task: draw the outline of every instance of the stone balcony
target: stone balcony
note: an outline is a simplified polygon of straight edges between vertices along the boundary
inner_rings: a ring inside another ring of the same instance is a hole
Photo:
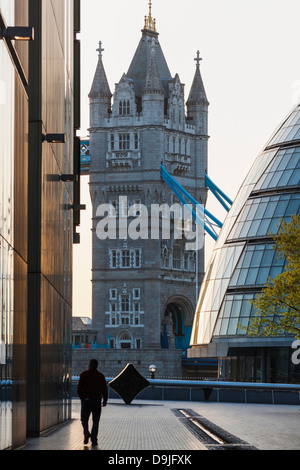
[[[169,166],[170,169],[173,174],[180,175],[184,174],[190,169],[191,165],[191,157],[186,155],[176,154],[167,154],[166,157],[166,162],[168,162]]]
[[[135,152],[128,150],[121,150],[119,151],[113,151],[106,154],[106,166],[107,168],[111,167],[117,170],[127,170],[125,169],[131,170],[135,166],[140,166],[141,162],[141,157],[140,152]]]

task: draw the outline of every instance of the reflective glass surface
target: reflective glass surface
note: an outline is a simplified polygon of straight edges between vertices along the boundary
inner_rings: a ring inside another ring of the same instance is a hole
[[[286,263],[284,258],[279,258],[275,250],[273,249],[272,244],[264,244],[260,245],[248,245],[245,249],[239,261],[229,284],[229,287],[244,286],[252,286],[257,285],[261,286],[265,285],[269,277],[274,278],[283,272]]]
[[[275,134],[271,139],[268,144],[268,146],[277,144],[285,142],[288,142],[300,139],[300,106],[298,106],[290,115],[284,123]]]
[[[191,337],[192,344],[206,344],[210,341],[217,317],[219,308],[222,302],[228,286],[230,279],[243,250],[245,244],[237,244],[239,245],[227,246],[220,250],[217,250],[206,275],[206,279],[202,284],[197,307],[196,314]]]
[[[211,261],[203,282],[196,311],[191,339],[191,346],[210,344],[212,337],[246,335],[248,330],[238,328],[239,323],[247,327],[250,318],[254,312],[250,302],[266,283],[269,277],[273,278],[284,271],[285,263],[283,259],[278,259],[277,253],[273,250],[271,236],[277,234],[281,219],[290,222],[292,214],[299,214],[300,202],[299,186],[300,168],[300,147],[298,143],[281,148],[280,143],[293,142],[300,139],[300,106],[297,106],[287,119],[277,129],[266,146],[264,151],[258,156],[244,181],[226,218],[212,254]],[[230,247],[236,255],[232,258],[228,257]],[[273,144],[274,148],[268,149]]]
[[[0,450],[11,445],[12,441],[11,387],[12,379],[13,326],[14,290],[13,237],[13,226],[14,212],[13,208],[14,194],[13,186],[14,170],[14,96],[15,71],[4,43],[0,39],[0,420],[1,424],[0,441]],[[1,0],[0,8],[12,17],[14,2],[5,2]]]
[[[252,293],[248,293],[246,294],[227,294],[221,308],[214,332],[214,336],[246,335],[250,318],[255,316],[255,310],[251,302],[254,300],[256,294]]]
[[[263,190],[278,187],[286,187],[299,185],[300,179],[300,148],[290,148],[288,149],[279,151],[266,171],[259,180],[256,186],[255,185],[255,190]]]
[[[249,238],[257,238],[270,236],[270,234],[276,234],[279,227],[282,216],[287,222],[291,220],[291,214],[299,214],[300,198],[300,194],[284,194],[280,195],[259,197],[252,199],[248,199],[228,238],[230,240]]]

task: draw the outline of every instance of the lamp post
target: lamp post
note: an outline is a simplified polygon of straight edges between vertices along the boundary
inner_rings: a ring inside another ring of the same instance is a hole
[[[154,365],[150,365],[149,368],[150,373],[151,371],[151,379],[154,379],[155,377],[155,373],[157,369],[158,368]]]

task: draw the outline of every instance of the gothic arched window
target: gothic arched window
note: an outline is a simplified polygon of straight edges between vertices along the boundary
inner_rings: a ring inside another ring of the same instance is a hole
[[[119,103],[119,115],[129,115],[130,113],[130,100],[120,100]]]

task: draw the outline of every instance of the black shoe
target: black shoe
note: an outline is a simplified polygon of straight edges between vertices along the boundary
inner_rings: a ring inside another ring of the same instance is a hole
[[[92,434],[88,433],[84,435],[84,444],[88,444],[89,438],[92,436],[90,435]]]
[[[93,443],[92,441],[92,447],[94,447],[98,445],[98,441],[94,441]]]

